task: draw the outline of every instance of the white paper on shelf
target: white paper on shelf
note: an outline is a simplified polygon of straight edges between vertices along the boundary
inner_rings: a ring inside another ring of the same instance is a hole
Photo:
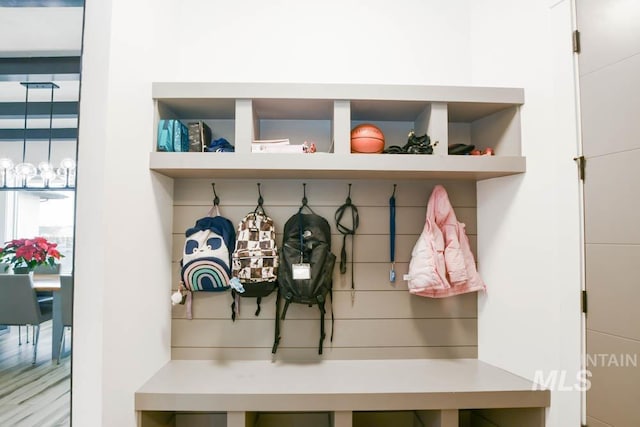
[[[305,153],[305,145],[302,144],[298,145],[277,145],[262,145],[257,147],[252,144],[252,152],[261,153]]]
[[[254,140],[252,143],[252,152],[270,152],[274,147],[278,147],[289,146],[290,142],[289,139],[274,139],[270,140]]]
[[[285,139],[281,139],[261,140],[255,140],[251,143],[253,144],[257,144],[274,145],[286,145],[290,144],[290,142],[288,138],[283,138]]]

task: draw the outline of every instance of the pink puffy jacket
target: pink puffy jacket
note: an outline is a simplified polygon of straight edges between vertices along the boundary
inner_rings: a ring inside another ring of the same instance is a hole
[[[485,285],[477,271],[474,258],[465,231],[465,225],[458,221],[445,189],[440,185],[436,185],[428,201],[425,226],[413,249],[409,267],[408,284],[410,293],[422,296],[440,298],[486,289]]]

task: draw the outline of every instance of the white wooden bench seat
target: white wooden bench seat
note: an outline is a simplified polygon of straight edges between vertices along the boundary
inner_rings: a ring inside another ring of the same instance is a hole
[[[549,406],[550,394],[548,390],[537,390],[530,381],[475,359],[431,359],[426,360],[328,360],[317,363],[303,362],[192,360],[173,360],[166,365],[135,393],[135,406],[142,427],[176,426],[174,414],[187,412],[208,413],[226,413],[227,427],[238,427],[253,424],[252,420],[257,412],[316,412],[325,411],[333,413],[332,424],[337,427],[349,427],[353,425],[352,413],[360,411],[424,411],[422,425],[457,426],[461,410],[486,410],[483,416],[495,422],[484,425],[500,425],[501,414],[519,427],[531,426],[544,427],[544,408]],[[519,408],[515,412],[508,408]]]

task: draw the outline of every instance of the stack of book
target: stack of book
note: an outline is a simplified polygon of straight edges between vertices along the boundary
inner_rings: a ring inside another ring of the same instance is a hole
[[[189,150],[187,151],[194,152],[204,152],[209,145],[211,141],[212,136],[212,132],[209,126],[205,123],[201,121],[188,123],[188,130]]]

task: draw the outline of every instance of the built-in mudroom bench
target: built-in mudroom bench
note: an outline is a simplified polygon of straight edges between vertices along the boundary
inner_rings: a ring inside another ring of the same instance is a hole
[[[165,236],[170,255],[172,289],[167,289],[167,299],[177,288],[185,230],[210,209],[214,182],[222,214],[236,223],[256,206],[259,188],[268,214],[273,218],[279,240],[286,220],[297,211],[304,193],[315,212],[331,222],[332,252],[339,254],[343,241],[333,216],[348,194],[360,211],[360,225],[352,241],[347,241],[348,275],[334,270],[332,307],[335,323],[327,315],[326,328],[336,335],[331,343],[327,336],[323,355],[318,355],[318,311],[299,304],[292,306],[282,326],[282,340],[276,355],[272,355],[275,295],[264,298],[259,317],[247,301],[234,322],[230,318],[230,296],[201,292],[193,295],[193,319],[187,319],[182,304],[171,308],[171,360],[136,392],[135,405],[140,427],[272,427],[305,426],[364,427],[479,427],[492,426],[543,427],[551,395],[526,379],[478,360],[478,297],[473,293],[438,299],[412,296],[402,278],[408,269],[411,250],[424,225],[426,202],[436,183],[446,187],[459,220],[465,223],[472,251],[477,254],[478,229],[476,181],[525,173],[527,160],[521,155],[520,106],[525,102],[523,89],[471,87],[166,82],[153,84],[156,131],[160,120],[202,121],[212,129],[212,139],[224,138],[234,146],[235,152],[157,152],[154,138],[148,167],[164,181],[172,184],[173,220],[171,235]],[[372,123],[384,132],[386,146],[403,146],[411,129],[417,135],[428,134],[435,145],[433,154],[362,154],[350,152],[350,130],[362,123]],[[253,140],[289,139],[291,144],[314,143],[316,153],[253,153]],[[389,284],[389,198],[393,190],[396,200],[395,264],[398,280]],[[454,144],[473,145],[486,155],[452,155],[447,148]]]
[[[257,361],[172,360],[136,393],[135,407],[140,413],[140,427],[199,426],[232,427],[325,425],[334,427],[369,426],[401,427],[405,426],[448,427],[489,426],[544,427],[545,407],[549,406],[549,391],[536,389],[530,381],[475,359],[373,360],[344,361],[334,360],[312,363]]]

